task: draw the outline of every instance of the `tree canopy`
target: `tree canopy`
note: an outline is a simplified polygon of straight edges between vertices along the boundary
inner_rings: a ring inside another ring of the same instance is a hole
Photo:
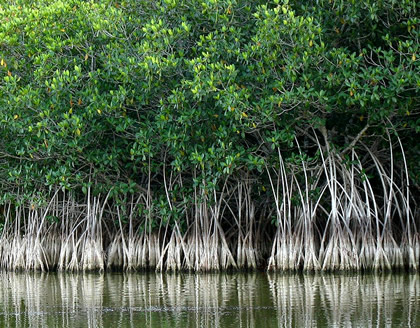
[[[327,129],[329,142],[339,149],[346,149],[357,136],[370,147],[390,129],[399,135],[406,150],[413,182],[419,183],[419,161],[418,136],[419,128],[419,22],[417,1],[215,1],[168,0],[164,1],[10,1],[0,9],[1,93],[0,101],[1,145],[0,178],[5,189],[13,190],[17,185],[27,191],[50,185],[81,189],[91,180],[99,189],[113,186],[127,192],[142,184],[142,175],[150,169],[158,175],[164,164],[172,171],[190,172],[195,168],[210,179],[248,169],[258,175],[271,160],[272,149],[281,146],[292,155],[295,151],[294,139],[305,134],[308,129]]]

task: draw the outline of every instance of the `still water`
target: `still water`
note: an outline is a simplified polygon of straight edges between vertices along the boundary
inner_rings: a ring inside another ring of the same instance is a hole
[[[236,274],[115,274],[6,273],[0,271],[0,327],[180,327],[334,327],[420,327],[420,275],[293,275],[260,273]]]

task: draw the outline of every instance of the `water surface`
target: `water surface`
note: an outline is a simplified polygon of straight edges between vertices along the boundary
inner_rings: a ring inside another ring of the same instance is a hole
[[[181,327],[332,327],[420,327],[420,275],[356,275],[298,275],[256,273],[240,274],[125,274],[13,273],[0,272],[0,327]]]

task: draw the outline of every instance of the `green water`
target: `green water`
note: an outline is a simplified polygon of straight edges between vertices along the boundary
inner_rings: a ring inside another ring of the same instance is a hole
[[[244,274],[116,274],[72,274],[10,273],[0,272],[0,327],[210,327],[376,327],[420,327],[420,275],[289,275],[260,273]]]

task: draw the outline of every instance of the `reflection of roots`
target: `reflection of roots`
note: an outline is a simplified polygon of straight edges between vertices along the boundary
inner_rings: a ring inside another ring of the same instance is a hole
[[[343,275],[321,274],[312,275],[260,274],[136,274],[127,273],[121,274],[62,273],[54,274],[41,273],[35,274],[2,272],[0,276],[0,301],[3,313],[20,313],[20,318],[13,316],[3,316],[0,321],[5,326],[20,326],[15,320],[20,320],[22,326],[72,326],[74,318],[79,317],[90,327],[104,326],[103,308],[111,309],[120,320],[136,315],[136,325],[143,327],[153,324],[171,323],[176,327],[223,327],[232,322],[232,315],[240,327],[276,326],[281,327],[310,327],[320,323],[327,326],[353,326],[357,327],[378,326],[416,326],[420,320],[420,305],[418,301],[420,288],[420,279],[418,275]],[[51,306],[61,310],[57,313],[51,313]],[[267,318],[267,309],[276,313]]]
[[[284,327],[299,327],[312,326],[314,322],[327,322],[326,326],[332,327],[345,326],[359,327],[376,326],[398,326],[404,323],[410,322],[415,326],[420,320],[419,312],[420,308],[419,303],[413,300],[418,298],[418,290],[420,283],[418,275],[355,275],[351,276],[345,275],[288,275],[270,274],[268,277],[274,305],[278,310],[279,326]],[[399,313],[396,318],[395,313]]]

